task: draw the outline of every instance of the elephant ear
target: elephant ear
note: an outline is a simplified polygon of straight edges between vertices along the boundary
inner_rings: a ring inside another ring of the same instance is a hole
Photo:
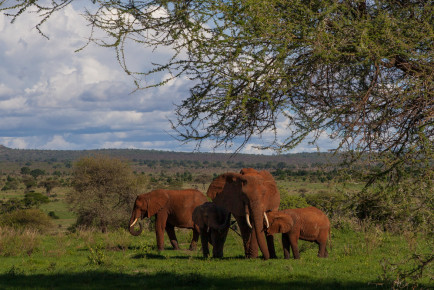
[[[290,231],[293,227],[293,219],[288,215],[280,215],[276,220],[279,226],[279,232],[282,233],[286,233]]]
[[[203,210],[202,206],[197,206],[194,210],[192,216],[193,223],[199,227],[199,229],[200,229],[204,228],[205,224],[204,225],[203,214]]]
[[[168,195],[165,191],[157,190],[158,191],[153,191],[147,203],[148,206],[147,211],[147,217],[149,218],[154,215],[160,210],[166,206],[169,200],[169,196]]]
[[[219,206],[223,207],[235,215],[244,216],[244,207],[241,196],[241,174],[229,172],[221,175],[214,179],[210,185],[207,192],[207,196],[212,199],[213,202]]]

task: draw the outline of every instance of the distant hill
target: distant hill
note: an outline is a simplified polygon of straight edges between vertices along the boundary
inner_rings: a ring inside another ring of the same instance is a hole
[[[27,163],[62,163],[73,162],[81,157],[87,156],[104,155],[119,158],[141,167],[151,167],[152,164],[160,165],[165,163],[174,164],[175,167],[187,163],[198,169],[204,164],[208,167],[239,168],[245,167],[264,168],[274,168],[278,165],[282,168],[315,168],[322,165],[336,163],[339,159],[331,153],[302,153],[275,155],[243,154],[210,153],[190,152],[181,152],[154,150],[126,149],[109,149],[87,150],[45,150],[23,149],[13,149],[0,145],[0,168],[2,162],[15,163],[19,166],[23,166]]]

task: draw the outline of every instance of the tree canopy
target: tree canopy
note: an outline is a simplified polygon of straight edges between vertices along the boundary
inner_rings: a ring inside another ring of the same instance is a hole
[[[230,146],[241,137],[243,147],[253,137],[273,132],[275,137],[263,146],[282,152],[293,148],[308,137],[314,142],[323,135],[340,142],[336,150],[354,153],[351,157],[358,157],[365,153],[373,153],[377,161],[379,157],[383,166],[381,172],[386,173],[400,165],[428,169],[432,161],[434,87],[433,44],[434,37],[433,2],[412,0],[313,0],[309,1],[289,0],[262,0],[196,1],[192,0],[174,1],[157,0],[149,1],[109,1],[95,0],[86,7],[85,16],[91,25],[89,40],[103,46],[115,48],[120,63],[128,74],[135,76],[139,88],[166,84],[170,79],[184,76],[191,79],[190,94],[176,108],[177,119],[170,121],[180,141],[193,141],[200,145],[204,139],[214,140],[216,146]],[[171,58],[155,64],[149,71],[131,71],[127,65],[125,48],[130,41],[157,49],[170,48],[173,54]],[[73,2],[73,0],[51,1],[16,1],[8,7],[8,1],[1,2],[1,9],[11,16],[12,21],[27,11],[37,11],[42,18],[38,28],[53,14]],[[163,72],[171,77],[152,83],[150,77]],[[97,36],[104,32],[104,37]]]
[[[137,180],[128,164],[118,159],[100,156],[94,157],[83,157],[74,164],[73,178],[72,182],[73,186],[73,190],[68,195],[68,201],[72,209],[77,215],[77,225],[84,226],[94,226],[105,232],[109,226],[115,227],[123,224],[126,219],[125,217],[130,213],[132,205],[137,194],[138,186]]]

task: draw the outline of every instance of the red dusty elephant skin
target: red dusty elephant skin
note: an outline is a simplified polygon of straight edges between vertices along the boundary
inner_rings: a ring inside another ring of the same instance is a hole
[[[225,208],[218,206],[212,202],[207,202],[195,208],[193,212],[193,221],[197,229],[200,233],[203,256],[208,257],[209,253],[208,242],[213,246],[213,258],[223,258],[223,250],[230,224],[230,213]]]
[[[240,229],[244,244],[245,256],[249,258],[256,258],[258,254],[258,245],[265,259],[276,257],[274,247],[273,236],[265,236],[263,229],[263,223],[266,211],[278,210],[280,200],[280,196],[275,182],[271,174],[267,171],[257,171],[251,168],[246,168],[241,170],[239,174],[230,172],[221,175],[214,179],[210,185],[207,192],[207,196],[212,199],[214,203],[227,209],[235,218]]]
[[[158,250],[164,250],[164,230],[166,230],[171,243],[174,249],[179,249],[178,242],[175,234],[174,227],[188,228],[193,230],[193,238],[190,245],[190,249],[195,250],[199,236],[198,232],[194,227],[192,216],[193,210],[198,206],[208,201],[205,195],[199,191],[194,189],[178,190],[165,190],[161,189],[138,195],[136,199],[129,224],[129,230],[132,235],[137,236],[142,232],[142,226],[139,222],[140,228],[138,231],[134,231],[134,226],[138,220],[147,217],[156,216],[156,222],[155,227]]]
[[[300,239],[317,243],[319,247],[318,257],[328,257],[326,246],[330,233],[330,223],[328,217],[320,210],[314,207],[306,207],[308,208],[290,209],[267,213],[269,223],[269,227],[266,230],[268,235],[273,235],[276,233],[282,233],[282,242],[285,259],[288,259],[290,255],[289,247],[291,246],[294,258],[299,260],[298,240]]]

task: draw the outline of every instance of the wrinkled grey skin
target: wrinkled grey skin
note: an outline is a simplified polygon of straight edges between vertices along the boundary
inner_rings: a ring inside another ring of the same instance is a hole
[[[208,242],[213,246],[213,258],[223,258],[223,250],[230,224],[230,213],[225,208],[218,206],[215,203],[207,202],[195,208],[193,212],[193,219],[196,229],[200,233],[203,256],[208,257],[209,253]]]

